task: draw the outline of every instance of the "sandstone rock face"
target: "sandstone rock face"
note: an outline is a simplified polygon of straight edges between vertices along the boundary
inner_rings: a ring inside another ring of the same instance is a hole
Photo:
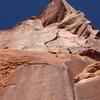
[[[100,90],[100,86],[99,88],[100,80],[100,76],[98,76],[84,80],[80,81],[80,82],[75,84],[74,86],[75,94],[75,99],[78,100],[99,100],[100,98],[100,94],[99,96]]]
[[[0,55],[3,57],[0,57],[0,67],[1,65],[0,69],[1,76],[0,80],[0,84],[2,81],[2,84],[0,85],[1,89],[0,94],[0,100],[7,100],[5,99],[12,100],[33,100],[50,100],[54,99],[59,100],[73,100],[73,93],[69,78],[68,76],[67,69],[64,69],[64,66],[60,64],[64,61],[61,59],[59,59],[54,56],[55,55],[49,54],[28,52],[14,51],[12,49],[12,52],[7,50],[3,50]],[[55,61],[51,60],[54,59],[55,59]]]
[[[80,12],[75,10],[66,2],[63,1],[65,0],[53,0],[51,3],[38,17],[34,18],[33,17],[19,24],[15,27],[11,29],[5,31],[0,31],[0,48],[8,49],[12,49],[25,50],[38,52],[37,51],[57,52],[67,53],[70,52],[74,53],[81,49],[82,48],[90,48],[99,49],[100,40],[99,39],[99,35],[96,35],[100,32],[98,30],[94,30],[92,27],[91,22],[86,19],[84,14]],[[60,12],[59,10],[63,11],[64,14],[60,14]],[[59,9],[63,6],[63,10]],[[58,22],[58,18],[59,20]]]
[[[27,20],[17,24],[14,28],[6,30],[1,30],[0,33],[0,100],[100,100],[100,96],[99,94],[100,90],[99,86],[100,82],[100,31],[94,29],[90,21],[87,20],[83,12],[77,11],[72,7],[64,0],[52,0],[48,7],[38,16],[34,16]]]
[[[88,66],[76,77],[75,78],[76,82],[77,82],[84,79],[90,78],[95,76],[100,75],[100,62],[95,62],[97,63],[94,63]]]

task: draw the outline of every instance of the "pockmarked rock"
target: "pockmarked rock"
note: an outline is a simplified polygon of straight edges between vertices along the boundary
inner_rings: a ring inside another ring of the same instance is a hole
[[[0,96],[0,100],[5,100],[6,98],[9,100],[22,100],[20,99],[27,100],[49,100],[53,99],[58,100],[73,100],[74,94],[73,96],[73,91],[70,79],[69,80],[69,75],[67,69],[67,65],[66,68],[63,64],[64,59],[57,58],[53,55],[52,54],[28,52],[24,52],[12,50],[12,52],[11,52],[7,50],[2,50],[1,52],[0,50],[0,55],[2,55],[2,57],[0,57]],[[56,60],[53,60],[54,59]]]

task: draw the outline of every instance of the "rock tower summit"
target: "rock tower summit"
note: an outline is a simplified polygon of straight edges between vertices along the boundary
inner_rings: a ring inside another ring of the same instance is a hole
[[[72,7],[64,0],[52,0],[52,1],[40,15],[36,17],[33,16],[33,17],[27,20],[20,23],[16,26],[13,28],[8,30],[0,31],[0,47],[1,49],[5,48],[10,49],[24,50],[31,51],[38,51],[57,52],[69,52],[69,50],[72,52],[76,52],[82,47],[94,47],[98,45],[99,45],[99,41],[96,39],[94,38],[99,38],[95,35],[99,34],[99,30],[94,30],[93,26],[92,26],[90,21],[88,21],[83,13],[79,11],[77,11]],[[91,40],[92,38],[92,42]],[[97,42],[94,42],[95,41]]]

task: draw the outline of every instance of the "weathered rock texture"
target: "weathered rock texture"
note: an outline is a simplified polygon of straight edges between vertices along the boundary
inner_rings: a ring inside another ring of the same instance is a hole
[[[4,30],[0,30],[0,100],[100,100],[100,94],[99,96],[100,90],[100,52],[100,31],[94,29],[90,21],[87,20],[83,12],[77,11],[72,7],[64,0],[52,0],[48,7],[38,16],[34,16],[29,19],[18,24],[12,29]]]

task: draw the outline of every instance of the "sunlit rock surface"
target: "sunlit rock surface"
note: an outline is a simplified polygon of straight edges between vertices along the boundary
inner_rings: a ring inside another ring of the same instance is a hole
[[[46,8],[39,16],[34,17],[34,16],[25,21],[18,23],[14,28],[6,30],[1,30],[0,33],[0,100],[100,100],[100,96],[99,94],[100,90],[99,86],[100,82],[100,31],[94,29],[90,21],[87,20],[84,13],[77,11],[72,7],[64,0],[52,0],[50,4]]]

